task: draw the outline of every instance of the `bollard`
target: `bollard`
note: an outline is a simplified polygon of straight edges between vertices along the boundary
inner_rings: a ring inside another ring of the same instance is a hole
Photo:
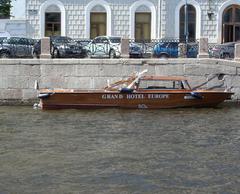
[[[49,37],[45,37],[41,39],[41,53],[40,58],[50,59],[51,58],[50,49],[50,39]]]
[[[208,39],[209,38],[201,37],[199,41],[199,47],[198,54],[198,58],[209,58],[208,43]]]
[[[235,44],[234,58],[235,61],[240,61],[240,43],[239,43]]]
[[[121,43],[121,57],[124,58],[129,58],[129,39],[127,38],[122,38]]]

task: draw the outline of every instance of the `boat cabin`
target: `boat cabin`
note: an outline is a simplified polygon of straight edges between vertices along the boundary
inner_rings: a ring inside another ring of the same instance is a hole
[[[134,90],[185,90],[191,90],[191,88],[186,78],[185,77],[177,76],[132,76],[128,78],[121,80],[109,85],[103,89],[107,91],[120,91],[125,93],[131,92]]]
[[[142,76],[136,84],[136,89],[143,90],[141,89],[156,90],[162,89],[165,90],[171,90],[178,89],[183,90],[188,89],[186,90],[191,90],[191,88],[186,78],[185,77],[171,76]]]

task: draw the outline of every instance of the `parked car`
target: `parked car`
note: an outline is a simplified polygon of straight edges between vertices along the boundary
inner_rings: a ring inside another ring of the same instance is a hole
[[[194,43],[188,43],[187,48],[187,58],[197,58],[198,52],[199,47],[198,44],[193,42]]]
[[[132,58],[143,58],[144,54],[144,50],[142,46],[142,45],[135,43],[130,43],[129,48],[129,57]]]
[[[109,36],[99,36],[95,38],[85,47],[87,49],[88,57],[98,57],[119,58],[121,55],[121,37]]]
[[[81,40],[76,40],[77,43],[80,44],[84,47],[85,47],[92,41],[89,39],[79,39]]]
[[[165,58],[177,58],[178,56],[178,44],[180,43],[176,42],[161,42],[157,44],[156,44],[153,49],[153,55],[154,57]]]
[[[156,44],[153,49],[153,55],[154,57],[165,58],[177,58],[179,54],[179,42],[159,42],[161,43]],[[196,58],[198,53],[198,45],[195,43],[189,43],[187,46],[187,57],[190,58]]]
[[[234,56],[235,44],[237,43],[233,42],[229,42],[227,43],[215,45],[212,49],[209,50],[210,57],[226,59],[227,58],[234,58]]]
[[[6,38],[7,40],[7,37],[0,37],[0,43],[1,45]]]
[[[79,43],[73,40],[72,38],[64,36],[54,36],[50,37],[50,54],[51,54],[53,58],[57,58],[76,57],[85,57],[87,53],[83,46]],[[41,53],[41,40],[40,40],[34,45],[34,49],[33,53],[34,57],[40,58],[39,57]]]
[[[86,53],[86,49],[84,49],[82,45],[72,39],[73,38],[62,36],[53,36],[49,39],[51,39],[51,54],[53,58],[66,57],[85,57],[87,52]]]
[[[23,57],[32,57],[33,51],[33,46],[35,42],[34,40],[29,38],[15,37],[9,37],[11,38],[7,38],[3,39],[2,44],[0,44],[0,58],[6,58]]]

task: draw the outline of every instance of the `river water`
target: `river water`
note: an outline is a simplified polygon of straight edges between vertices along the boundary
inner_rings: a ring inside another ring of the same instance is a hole
[[[0,193],[71,193],[102,194],[115,193],[119,194],[160,193],[240,193],[240,107],[224,105],[218,108],[196,109],[146,110],[101,109],[97,110],[71,110],[49,111],[34,110],[30,107],[0,107]]]

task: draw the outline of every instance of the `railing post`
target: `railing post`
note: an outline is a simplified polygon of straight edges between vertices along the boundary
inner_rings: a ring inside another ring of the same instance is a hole
[[[45,37],[41,39],[41,53],[40,58],[44,58],[47,59],[51,58],[50,49],[50,39],[49,37]]]
[[[235,61],[240,61],[240,43],[236,43],[235,45],[234,58]]]
[[[129,58],[129,39],[127,38],[122,38],[121,45],[121,57],[124,58]]]
[[[199,41],[199,45],[198,58],[209,58],[208,45],[208,38],[204,37],[201,37]]]

